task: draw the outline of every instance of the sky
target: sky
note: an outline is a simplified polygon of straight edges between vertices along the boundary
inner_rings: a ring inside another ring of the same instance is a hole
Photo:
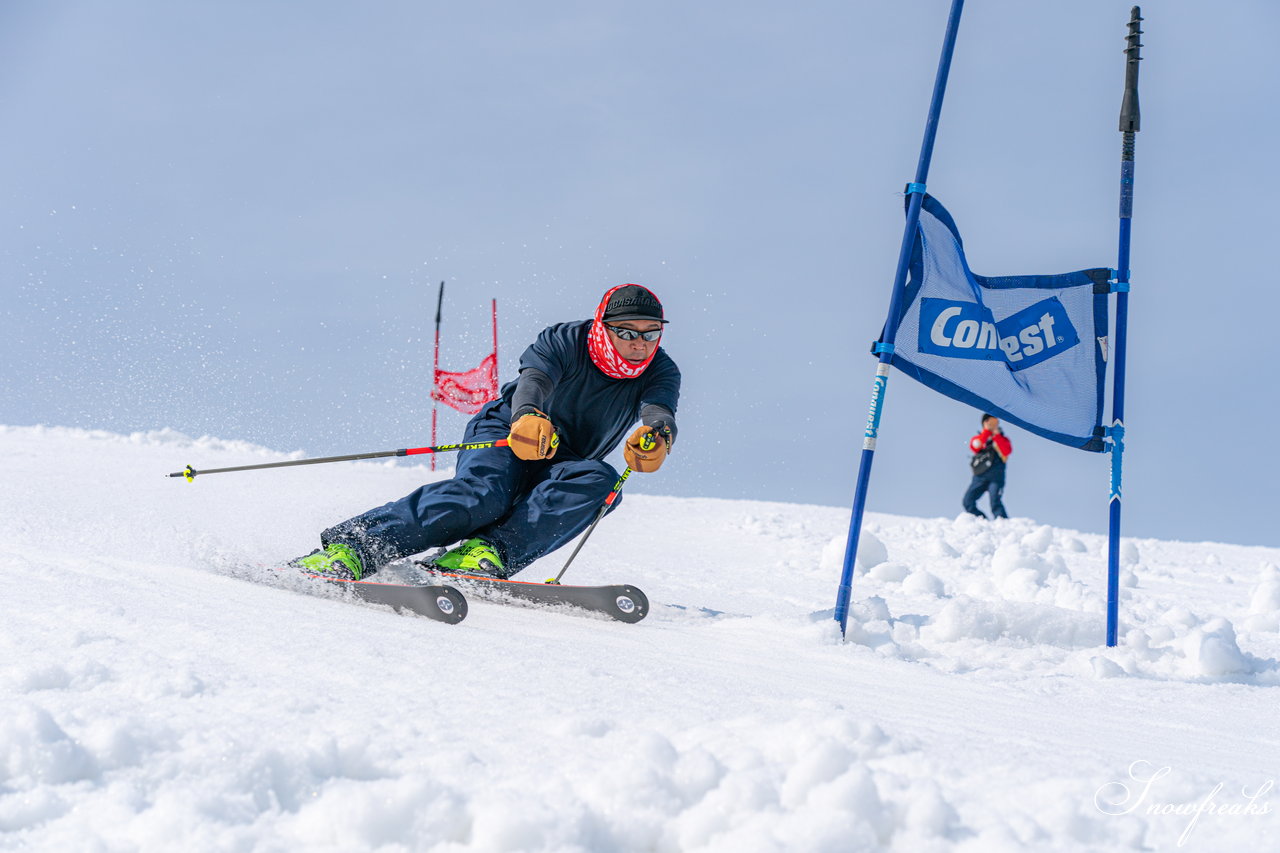
[[[706,3],[338,3],[230,2],[217,4],[14,0],[0,7],[0,324],[0,423],[140,431],[164,428],[325,455],[419,446],[430,442],[430,372],[436,287],[446,281],[442,367],[463,371],[477,364],[489,345],[489,299],[498,300],[502,381],[514,378],[520,353],[547,324],[588,317],[609,286],[638,281],[658,293],[672,322],[662,343],[684,372],[678,447],[662,471],[627,488],[656,495],[735,497],[849,507],[875,364],[868,350],[884,322],[901,235],[901,188],[913,178],[949,2]],[[1280,61],[1270,48],[1280,17],[1275,4],[1166,2],[1146,6],[1132,265],[1124,519],[1128,536],[1277,545],[1272,487],[1280,471],[1273,445],[1276,292],[1270,267],[1249,252],[1272,241],[1270,222],[1247,203],[1270,194]],[[928,186],[958,220],[974,271],[1002,275],[1115,266],[1123,52],[1129,2],[1034,3],[971,0],[964,13]],[[953,518],[968,480],[966,445],[981,414],[895,374],[889,382],[868,510]],[[1015,447],[1004,500],[1011,514],[1090,533],[1106,531],[1109,461],[1009,429]],[[466,417],[441,409],[442,441],[460,438]]]

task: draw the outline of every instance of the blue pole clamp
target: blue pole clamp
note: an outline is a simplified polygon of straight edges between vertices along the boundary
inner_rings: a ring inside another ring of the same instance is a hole
[[[906,185],[904,193],[906,196],[914,193],[925,194],[926,192],[926,185],[923,183],[911,182]]]

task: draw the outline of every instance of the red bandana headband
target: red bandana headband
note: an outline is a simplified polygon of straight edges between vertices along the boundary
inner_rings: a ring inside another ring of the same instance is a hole
[[[607,305],[614,292],[622,287],[638,285],[620,285],[611,289],[605,294],[598,307],[588,336],[588,347],[590,358],[597,368],[610,377],[616,379],[636,378],[642,374],[657,354],[657,346],[644,362],[637,364],[627,361],[617,350],[605,327],[603,318]]]

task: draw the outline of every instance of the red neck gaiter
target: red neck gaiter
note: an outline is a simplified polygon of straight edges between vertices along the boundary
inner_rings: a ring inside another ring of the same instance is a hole
[[[610,298],[616,290],[627,285],[620,285],[611,289],[605,294],[598,307],[589,333],[588,344],[589,355],[596,367],[611,378],[620,379],[636,378],[642,374],[656,355],[659,347],[655,347],[648,359],[641,363],[634,364],[626,360],[617,350],[605,327],[603,316]]]

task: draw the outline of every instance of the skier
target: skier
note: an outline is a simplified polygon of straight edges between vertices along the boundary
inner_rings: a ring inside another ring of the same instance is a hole
[[[982,430],[970,439],[969,446],[974,455],[969,463],[973,474],[971,482],[963,497],[963,507],[968,513],[984,518],[988,517],[977,508],[977,501],[984,492],[988,494],[993,518],[1008,518],[1002,501],[1007,459],[1012,452],[1011,442],[1002,432],[998,418],[989,414],[984,414],[981,422]]]
[[[573,539],[589,525],[618,479],[618,472],[604,460],[638,419],[642,423],[625,439],[624,458],[633,471],[647,473],[660,469],[677,435],[675,419],[681,376],[675,363],[659,346],[666,320],[658,297],[642,286],[627,283],[606,291],[592,319],[559,323],[546,328],[521,356],[518,380],[505,384],[499,398],[486,404],[466,425],[464,443],[507,439],[510,446],[461,451],[453,479],[426,484],[405,497],[335,525],[321,533],[322,548],[291,563],[308,571],[358,580],[391,561],[436,547],[461,543],[433,561],[444,569],[506,578]]]

